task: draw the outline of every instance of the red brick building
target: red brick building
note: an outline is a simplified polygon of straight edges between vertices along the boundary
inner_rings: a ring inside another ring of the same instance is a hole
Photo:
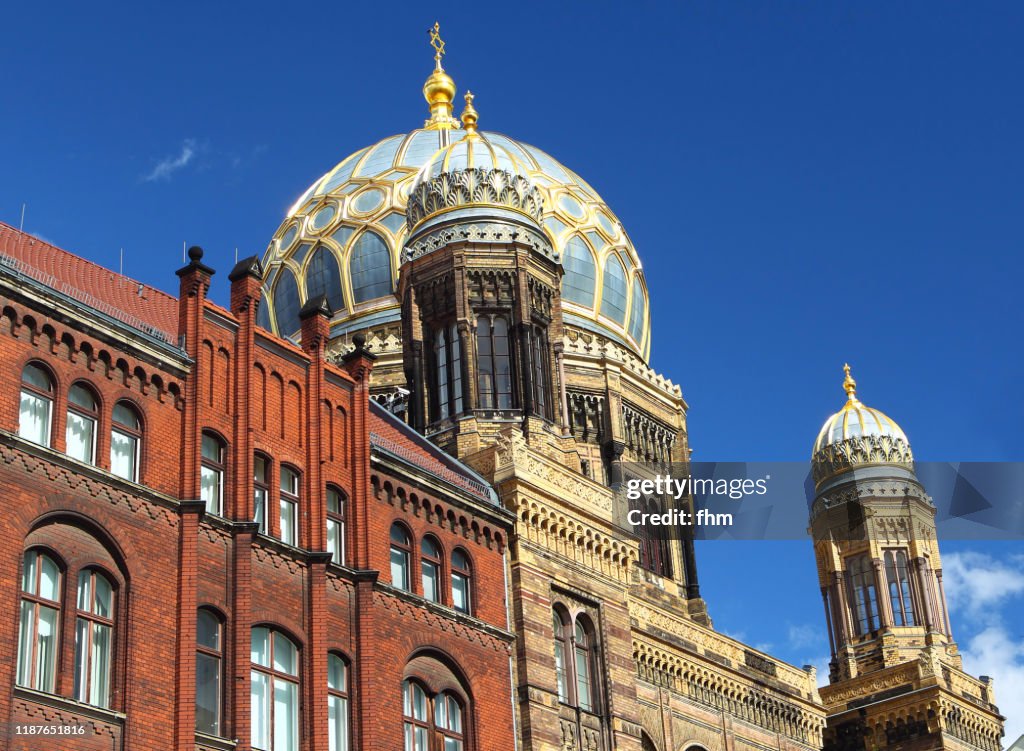
[[[256,327],[263,271],[257,259],[242,260],[231,272],[230,311],[206,299],[212,274],[196,248],[181,271],[178,299],[97,266],[5,225],[0,225],[0,353],[7,365],[0,373],[0,479],[5,490],[0,580],[0,722],[7,722],[0,747],[15,749],[396,749],[408,733],[439,750],[496,751],[513,748],[511,654],[506,598],[506,545],[512,520],[485,481],[370,401],[368,381],[376,359],[361,346],[333,363],[324,358],[331,310],[322,296],[302,308],[302,348]]]

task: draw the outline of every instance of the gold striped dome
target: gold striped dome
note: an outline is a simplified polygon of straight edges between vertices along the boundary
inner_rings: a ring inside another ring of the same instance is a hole
[[[856,383],[850,374],[850,365],[845,365],[844,389],[847,394],[847,401],[841,409],[826,420],[819,433],[811,456],[816,457],[825,449],[842,443],[851,439],[857,439],[878,437],[887,439],[885,443],[902,441],[909,456],[909,442],[905,434],[898,424],[879,410],[866,406],[856,397]]]
[[[298,311],[310,296],[325,293],[333,310],[332,335],[339,336],[400,321],[400,304],[394,293],[403,244],[407,238],[406,211],[408,197],[420,171],[444,149],[464,138],[468,130],[427,127],[387,138],[351,154],[317,180],[294,202],[265,252],[265,303],[260,306],[260,325],[290,337],[299,330]],[[614,213],[588,183],[540,149],[496,132],[479,132],[497,161],[513,160],[515,168],[541,193],[543,208],[541,226],[564,265],[563,316],[566,324],[603,335],[648,360],[650,335],[647,290],[640,259]],[[475,131],[475,119],[465,121]],[[448,164],[458,157],[451,151]]]

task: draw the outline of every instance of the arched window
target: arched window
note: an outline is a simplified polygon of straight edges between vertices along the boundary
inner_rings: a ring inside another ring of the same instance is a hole
[[[583,240],[577,236],[573,236],[566,244],[562,260],[564,271],[562,282],[562,295],[567,300],[588,307],[593,307],[596,283],[596,269],[593,255]]]
[[[331,310],[337,312],[345,309],[338,263],[333,253],[327,247],[320,245],[313,253],[308,264],[306,274],[306,282],[307,300],[312,299],[321,294],[326,295]]]
[[[440,602],[441,596],[441,570],[442,566],[440,546],[434,538],[428,535],[421,541],[421,575],[423,596],[427,599],[436,602]]]
[[[98,401],[91,388],[81,383],[74,383],[68,393],[68,405],[66,425],[66,452],[68,456],[86,463],[95,464],[96,427],[98,420]]]
[[[390,530],[390,560],[392,585],[403,590],[411,591],[410,572],[411,545],[409,534],[401,524],[393,523]]]
[[[51,375],[39,364],[29,363],[22,370],[19,422],[19,436],[25,439],[44,446],[50,446],[53,396],[54,389]]]
[[[350,746],[349,741],[350,736],[349,727],[349,703],[348,666],[342,657],[332,653],[328,655],[328,707],[329,751],[348,751]]]
[[[478,404],[483,409],[497,409],[504,410],[513,408],[512,379],[508,320],[502,315],[490,316],[482,315],[478,318],[477,331]]]
[[[552,615],[552,623],[554,638],[554,649],[557,691],[559,700],[564,703],[569,703],[569,695],[566,674],[569,662],[566,644],[566,623],[558,609],[554,609]]]
[[[427,696],[423,688],[417,682],[406,680],[403,684],[403,712],[405,741],[404,746],[405,751],[429,751],[429,742],[431,727]]]
[[[296,645],[284,634],[266,627],[254,627],[251,632],[251,748],[263,751],[299,751],[299,655]]]
[[[435,419],[444,419],[462,412],[463,408],[462,370],[461,365],[462,358],[461,345],[456,324],[452,323],[433,333],[432,370],[434,377],[433,402]]]
[[[294,275],[290,269],[282,267],[275,287],[274,298],[274,304],[278,332],[282,337],[286,337],[294,333],[299,327],[299,319],[298,315],[300,309],[298,289]]]
[[[629,332],[631,337],[636,341],[638,345],[642,344],[644,329],[646,305],[646,300],[639,274],[634,277],[632,288],[632,297],[629,324]]]
[[[201,442],[201,498],[205,503],[206,512],[217,515],[222,515],[224,488],[226,465],[226,445],[215,434],[203,431]]]
[[[593,702],[592,659],[591,655],[592,643],[591,633],[582,619],[578,618],[575,625],[574,636],[574,657],[576,700],[580,709],[589,712],[593,712]]]
[[[452,552],[451,565],[452,597],[452,606],[457,610],[464,613],[470,613],[472,604],[471,587],[471,567],[469,558],[464,550],[458,548]]]
[[[596,701],[597,689],[594,674],[596,662],[596,641],[591,621],[584,615],[579,615],[574,619],[560,607],[555,607],[552,615],[557,689],[560,701],[575,706],[588,713],[598,713]]]
[[[346,510],[344,497],[340,490],[328,485],[327,492],[326,526],[327,540],[327,550],[332,554],[332,563],[345,564],[345,514]]]
[[[142,423],[136,408],[128,402],[120,401],[115,404],[112,414],[111,443],[110,451],[111,471],[118,476],[131,481],[138,481],[142,441]]]
[[[875,577],[871,559],[867,554],[848,559],[848,571],[851,596],[851,603],[854,609],[854,617],[858,635],[865,635],[879,628],[879,615]]]
[[[24,554],[22,575],[20,616],[19,645],[17,660],[17,684],[23,686],[50,693],[55,691],[60,608],[61,576],[57,563],[44,553],[30,549]]]
[[[114,623],[114,593],[112,584],[104,575],[93,569],[84,569],[79,573],[77,592],[75,643],[75,665],[74,696],[76,700],[104,708],[109,707]]]
[[[222,623],[217,614],[205,607],[197,610],[197,632],[195,717],[196,731],[218,737],[221,733],[222,684]]]
[[[270,459],[262,454],[254,454],[254,520],[259,526],[259,533],[268,535],[267,516],[267,511],[270,494]]]
[[[546,332],[544,328],[539,326],[532,326],[530,330],[532,371],[533,405],[535,414],[550,419],[551,415],[550,381],[550,366]]]
[[[280,472],[280,516],[279,521],[280,539],[290,545],[297,545],[297,515],[300,496],[300,478],[298,473],[290,467],[282,466]]]
[[[444,751],[463,751],[465,745],[464,738],[462,710],[460,702],[452,692],[444,692],[434,698],[434,725],[442,740],[441,746]]]
[[[907,555],[904,550],[891,550],[885,552],[885,563],[887,586],[895,626],[912,626],[916,625],[914,608],[909,581]]]
[[[602,287],[601,315],[608,317],[620,324],[624,324],[626,316],[626,305],[627,291],[625,273],[622,264],[614,253],[608,256],[605,262]]]
[[[354,303],[359,303],[386,296],[392,292],[392,278],[390,252],[382,238],[371,232],[364,232],[356,241],[352,249],[349,264]]]

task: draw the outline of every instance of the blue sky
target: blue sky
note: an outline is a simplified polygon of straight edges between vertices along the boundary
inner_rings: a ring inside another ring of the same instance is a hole
[[[432,64],[424,30],[438,17],[448,44],[447,68],[462,90],[473,89],[482,124],[543,148],[586,178],[619,215],[645,263],[652,300],[654,366],[683,386],[696,460],[804,460],[822,421],[842,404],[841,364],[850,361],[864,401],[889,413],[903,425],[920,460],[1019,460],[1022,313],[1018,300],[1024,216],[1024,101],[1019,92],[1024,73],[1024,4],[1004,3],[545,3],[520,2],[499,5],[444,3],[291,5],[178,3],[161,7],[23,3],[7,8],[0,64],[5,113],[0,125],[0,219],[16,226],[27,202],[25,229],[116,270],[123,247],[126,274],[173,292],[183,243],[203,245],[219,274],[212,294],[223,302],[233,254],[261,254],[288,206],[317,177],[357,148],[422,124],[426,111],[419,89]],[[716,626],[797,663],[820,662],[827,652],[810,543],[703,543],[698,553],[703,585]],[[943,549],[946,566],[990,587],[954,585],[955,630],[970,671],[993,673],[1004,712],[1024,704],[1024,545],[949,541]],[[1015,717],[1007,740],[1024,730]]]

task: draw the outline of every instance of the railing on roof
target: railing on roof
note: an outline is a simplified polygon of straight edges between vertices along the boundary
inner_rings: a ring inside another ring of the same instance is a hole
[[[89,294],[21,260],[0,252],[0,264],[51,288],[102,313],[165,343],[171,343],[171,338],[168,333]]]
[[[450,483],[469,491],[486,500],[490,500],[490,490],[488,486],[473,479],[460,474],[449,468],[441,460],[435,460],[439,466],[428,466],[424,461],[423,456],[392,440],[371,431],[370,436],[371,445],[436,475]]]

